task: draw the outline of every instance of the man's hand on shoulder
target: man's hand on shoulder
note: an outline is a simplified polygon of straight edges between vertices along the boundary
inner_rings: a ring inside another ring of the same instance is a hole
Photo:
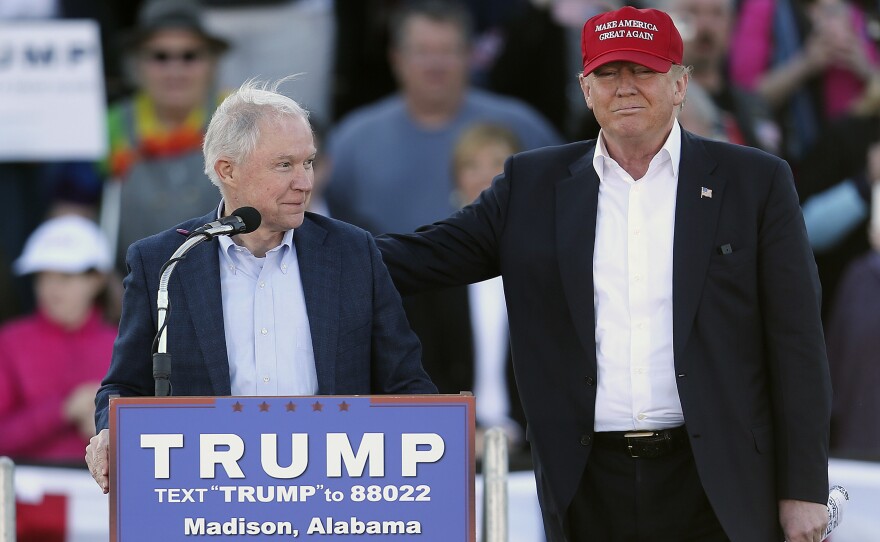
[[[821,542],[823,534],[828,522],[828,510],[825,504],[803,501],[785,499],[779,501],[779,516],[786,542]]]
[[[86,449],[85,459],[91,474],[102,490],[105,495],[109,492],[109,454],[108,450],[109,442],[109,429],[102,429],[97,435],[92,437]]]

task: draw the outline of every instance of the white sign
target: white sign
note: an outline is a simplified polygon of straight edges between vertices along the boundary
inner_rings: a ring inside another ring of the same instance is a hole
[[[0,161],[91,160],[103,158],[107,152],[106,106],[98,24],[88,20],[54,21],[7,21],[0,23]]]

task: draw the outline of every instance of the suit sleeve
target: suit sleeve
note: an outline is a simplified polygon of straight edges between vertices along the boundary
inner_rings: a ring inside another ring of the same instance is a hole
[[[126,263],[129,271],[124,281],[124,291],[118,336],[114,344],[110,367],[96,396],[96,431],[109,427],[109,399],[113,394],[125,397],[136,396],[154,396],[154,385],[151,356],[153,339],[156,333],[155,325],[152,319],[153,309],[141,253],[136,244],[129,248],[126,258]]]
[[[826,503],[828,491],[828,478],[827,474],[831,401],[830,376],[820,315],[821,292],[814,259],[807,237],[790,169],[786,163],[780,161],[773,178],[759,234],[759,284],[765,328],[765,348],[771,379],[777,450],[778,494],[780,499],[793,499]]]
[[[438,390],[422,367],[421,360],[421,346],[417,337],[410,327],[405,315],[400,297],[393,284],[372,237],[366,233],[368,239],[373,285],[373,311],[371,341],[371,389],[372,393],[393,394],[436,394]]]
[[[512,168],[512,159],[508,158],[503,174],[495,178],[491,187],[483,192],[475,202],[442,221],[420,228],[411,234],[388,234],[377,237],[376,241],[396,287],[403,296],[423,291],[478,282],[500,275],[500,240],[504,229]]]

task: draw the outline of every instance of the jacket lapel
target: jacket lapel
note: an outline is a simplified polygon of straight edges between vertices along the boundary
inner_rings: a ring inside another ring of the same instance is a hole
[[[293,236],[304,294],[313,346],[318,384],[318,395],[329,395],[335,393],[335,356],[338,332],[339,283],[341,270],[338,250],[332,246],[325,245],[327,231],[316,224],[307,216],[302,225],[296,229]]]
[[[582,157],[572,164],[569,169],[571,176],[556,182],[556,245],[563,288],[572,318],[581,342],[595,369],[595,325],[593,279],[593,259],[599,184],[599,180],[592,165],[594,146],[590,146]]]
[[[717,162],[709,155],[701,140],[682,130],[682,146],[675,215],[673,259],[673,343],[676,370],[686,370],[679,364],[690,334],[705,280],[711,254],[714,249],[713,242],[723,197],[725,182],[723,178],[712,174]]]
[[[220,279],[218,246],[213,242],[206,242],[190,251],[175,273],[180,282],[186,303],[189,307],[197,342],[203,355],[209,379],[216,395],[225,396],[231,394],[228,356],[226,348]],[[201,219],[206,223],[216,219],[217,214],[213,213]],[[173,318],[174,308],[172,299],[171,313]]]

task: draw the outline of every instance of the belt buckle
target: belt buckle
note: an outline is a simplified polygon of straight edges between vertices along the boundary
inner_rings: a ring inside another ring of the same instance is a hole
[[[634,445],[638,439],[649,437],[655,437],[655,431],[638,431],[636,432],[630,432],[623,434],[627,444],[627,448],[629,453],[632,458],[638,458],[640,457],[634,449]]]

